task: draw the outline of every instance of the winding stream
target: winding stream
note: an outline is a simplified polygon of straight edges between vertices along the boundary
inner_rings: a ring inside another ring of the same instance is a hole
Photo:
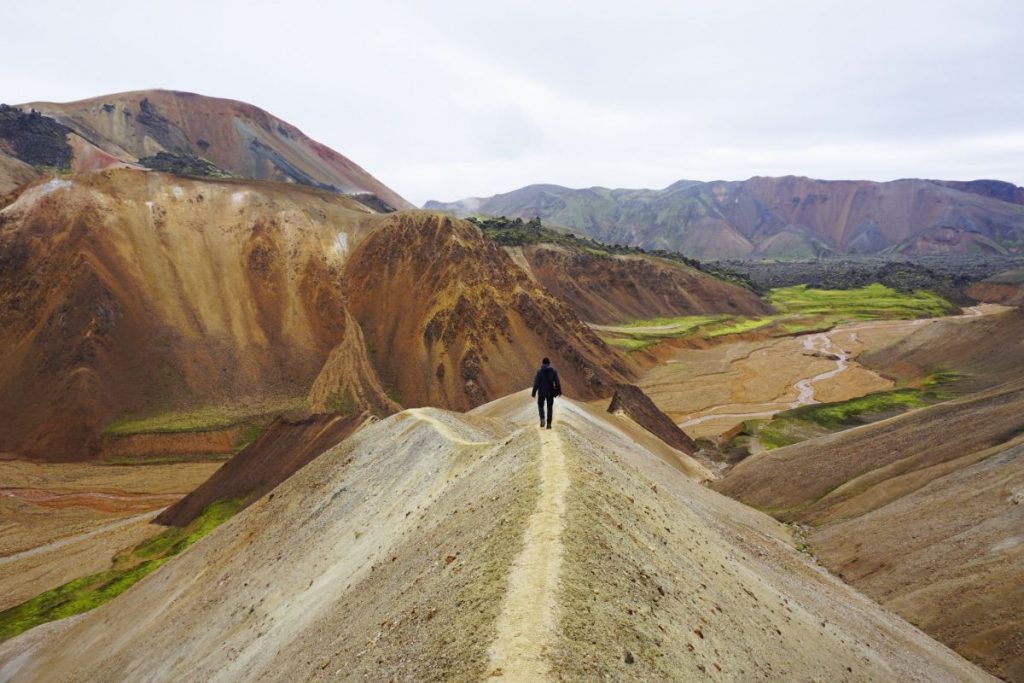
[[[828,332],[811,334],[801,337],[804,350],[810,355],[827,355],[835,358],[835,368],[798,381],[793,386],[797,393],[796,401],[789,402],[768,402],[759,404],[773,406],[773,409],[754,412],[719,412],[725,410],[742,408],[745,404],[724,404],[709,408],[701,415],[676,424],[682,429],[718,419],[736,419],[740,421],[755,418],[771,417],[779,412],[819,402],[815,397],[814,384],[837,376],[849,367],[850,355],[836,344],[830,335],[834,333],[843,333],[852,334],[852,339],[856,340],[858,331],[875,329],[882,326],[891,327],[916,327],[937,319],[916,319],[898,323],[887,321],[877,321],[845,326]],[[973,318],[1006,310],[1003,306],[979,305],[967,308],[956,318]]]

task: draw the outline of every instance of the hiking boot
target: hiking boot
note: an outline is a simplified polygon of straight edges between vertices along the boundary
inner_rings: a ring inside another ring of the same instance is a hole
[[[551,422],[548,422],[545,428],[550,430],[552,428],[551,426]]]
[[[540,427],[543,428],[545,427],[545,420],[542,418],[541,417],[540,423]]]

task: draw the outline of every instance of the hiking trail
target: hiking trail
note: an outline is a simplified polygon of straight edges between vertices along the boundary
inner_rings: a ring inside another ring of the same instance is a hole
[[[562,536],[566,510],[565,498],[569,482],[562,442],[556,430],[542,430],[540,436],[540,495],[535,508],[527,522],[523,549],[515,559],[509,576],[508,587],[496,625],[497,635],[490,648],[490,675],[510,681],[541,681],[550,679],[547,656],[556,636],[557,622],[556,601],[563,554]]]
[[[94,529],[85,532],[59,538],[53,541],[8,555],[0,556],[0,565],[6,564],[59,549],[63,547],[120,529],[130,525],[145,521],[150,521],[162,512],[166,507],[136,515],[115,520]]]

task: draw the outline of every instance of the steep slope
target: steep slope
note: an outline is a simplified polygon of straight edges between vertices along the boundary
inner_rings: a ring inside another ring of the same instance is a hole
[[[631,255],[597,254],[563,245],[544,243],[507,248],[513,258],[531,274],[533,278],[588,322],[607,324],[626,322],[630,320],[712,313],[725,313],[737,315],[760,315],[770,312],[771,308],[752,292],[677,262],[646,255]]]
[[[614,383],[628,377],[630,370],[570,309],[549,294],[514,263],[511,257],[470,223],[431,213],[402,213],[382,218],[379,227],[354,249],[345,266],[346,295],[352,315],[358,320],[374,363],[386,385],[392,389],[396,400],[405,406],[438,405],[464,410],[528,385],[541,358],[549,355],[559,370],[567,394],[584,399],[610,395]]]
[[[787,530],[770,519],[708,490],[643,446],[648,435],[630,421],[563,400],[555,430],[535,431],[529,397],[520,393],[465,416],[433,410],[410,410],[365,428],[303,469],[296,476],[112,602],[78,619],[20,637],[0,648],[0,676],[14,681],[123,679],[284,680],[480,680],[488,677],[540,681],[561,679],[674,680],[993,680],[982,672],[816,567],[791,547]]]
[[[1024,270],[1011,270],[999,274],[975,284],[967,291],[968,295],[980,301],[995,303],[1012,306],[1019,306],[1024,305]]]
[[[292,182],[348,194],[372,193],[394,209],[413,208],[409,203],[353,162],[324,145],[309,138],[297,128],[254,106],[236,101],[167,90],[147,90],[107,95],[69,103],[33,102],[19,106],[24,111],[35,110],[67,127],[94,148],[110,156],[106,163],[134,162],[163,153],[208,159],[219,168],[239,177]],[[76,161],[86,154],[85,150],[75,149]]]
[[[0,198],[14,190],[38,178],[40,174],[30,165],[12,156],[0,152]]]
[[[833,254],[871,254],[892,251],[909,254],[958,253],[1001,253],[1018,249],[1024,234],[1024,205],[1017,201],[1023,190],[990,181],[959,183],[910,179],[880,183],[864,181],[825,181],[790,176],[775,178],[755,177],[745,181],[697,183],[683,180],[662,190],[636,190],[591,188],[577,190],[551,185],[537,185],[496,196],[450,203],[428,202],[426,208],[463,214],[502,215],[529,218],[536,216],[606,242],[675,250],[701,258],[746,257],[812,257]]]
[[[570,394],[586,398],[611,394],[611,385],[628,378],[631,370],[576,316],[514,264],[510,257],[469,223],[418,212],[381,215],[348,197],[295,185],[227,179],[188,179],[131,169],[115,169],[39,181],[25,188],[0,214],[0,344],[9,351],[0,359],[0,409],[11,418],[0,422],[0,453],[33,459],[67,460],[97,458],[112,444],[100,436],[125,422],[148,421],[116,444],[135,453],[187,453],[202,440],[204,452],[230,453],[243,436],[238,425],[216,432],[180,415],[203,412],[223,427],[222,415],[270,415],[284,405],[306,404],[316,412],[391,414],[403,404],[467,408],[527,385],[541,356],[555,359]],[[200,434],[166,434],[168,421]]]
[[[373,214],[350,198],[300,187],[235,181],[200,181],[123,169],[42,181],[29,187],[0,212],[0,348],[0,410],[7,418],[0,423],[0,451],[36,458],[58,460],[87,458],[96,450],[99,431],[124,414],[143,415],[195,407],[249,404],[305,396],[331,350],[345,337],[347,324],[339,274],[348,250],[372,229]]]
[[[752,456],[738,465],[714,488],[784,519],[815,526],[809,537],[814,553],[826,566],[968,657],[1008,680],[1024,681],[1024,622],[1019,609],[1024,593],[1020,580],[1024,554],[1019,535],[1024,523],[1024,457],[1024,381],[1018,380],[978,394],[914,411],[883,421]]]
[[[1017,310],[1006,311],[980,316],[966,316],[936,320],[925,325],[903,340],[858,357],[860,363],[881,373],[906,382],[919,382],[935,371],[951,373],[946,388],[960,394],[987,389],[1024,376],[1024,312]]]
[[[335,414],[315,416],[296,421],[278,419],[256,441],[234,456],[196,489],[160,513],[153,521],[158,524],[185,527],[196,518],[210,505],[218,501],[241,500],[242,507],[250,504],[269,492],[319,455],[342,441],[367,421],[367,416],[344,416]]]

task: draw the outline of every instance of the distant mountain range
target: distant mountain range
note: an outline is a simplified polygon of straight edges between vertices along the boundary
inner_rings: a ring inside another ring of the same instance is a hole
[[[802,177],[756,177],[743,181],[702,182],[681,180],[662,190],[590,188],[572,189],[556,185],[532,185],[503,194],[450,202],[428,201],[423,208],[450,212],[460,216],[495,215],[529,218],[539,216],[548,223],[607,242],[678,251],[700,258],[800,258],[855,254],[1018,253],[1024,245],[1024,188],[997,180],[955,181],[908,179],[887,182],[818,180]]]

